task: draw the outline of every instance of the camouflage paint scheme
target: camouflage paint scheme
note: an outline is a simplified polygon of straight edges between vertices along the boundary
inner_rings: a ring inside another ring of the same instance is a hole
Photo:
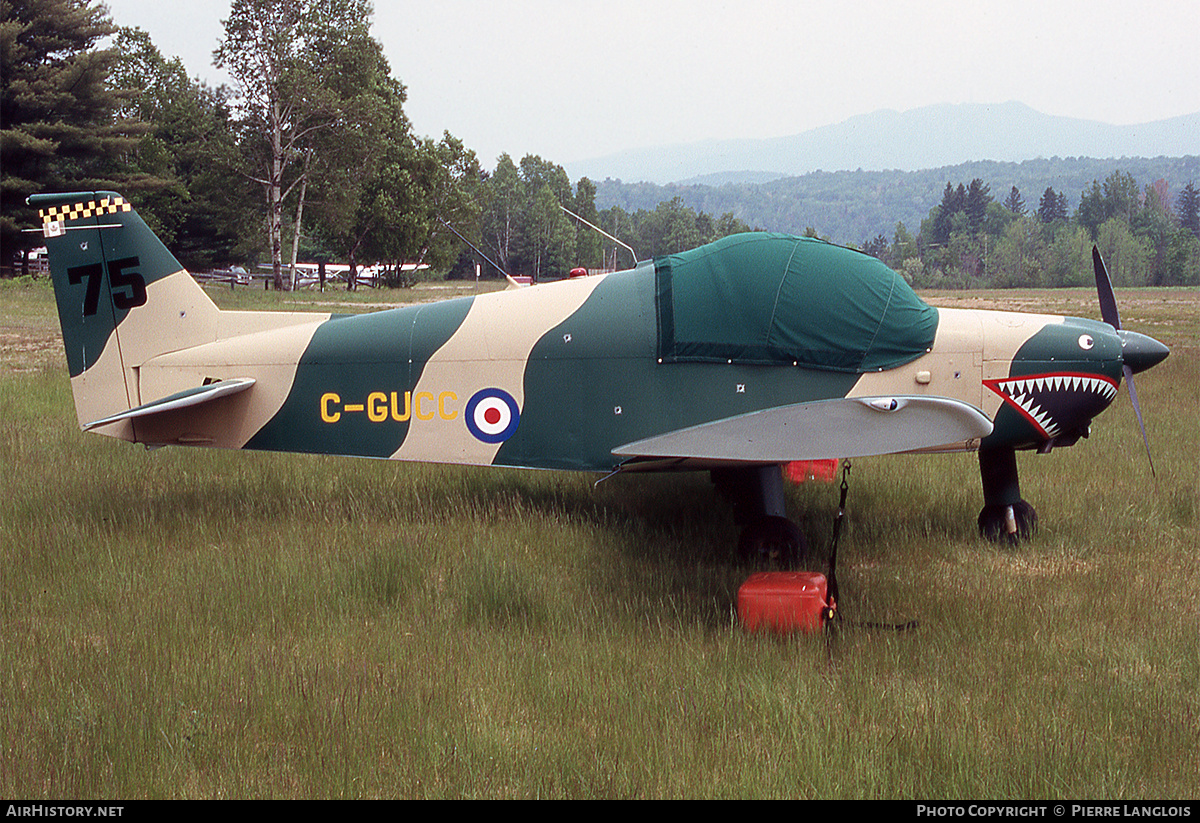
[[[786,364],[662,362],[654,261],[627,271],[354,316],[220,311],[119,195],[101,192],[33,196],[29,202],[41,210],[78,419],[83,428],[135,442],[334,454],[435,462],[605,472],[617,469],[693,469],[896,452],[1045,447],[1073,442],[1115,397],[1122,373],[1122,339],[1106,323],[1078,318],[972,310],[938,309],[933,343],[897,368],[859,372]],[[831,269],[822,275],[837,289],[837,261],[863,258],[856,252],[822,244]]]

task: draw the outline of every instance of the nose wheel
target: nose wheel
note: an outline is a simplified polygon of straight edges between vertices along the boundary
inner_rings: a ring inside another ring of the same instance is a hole
[[[979,457],[985,504],[977,520],[981,535],[996,542],[1005,541],[1012,543],[1030,539],[1037,529],[1037,514],[1034,508],[1020,496],[1019,480],[1014,449],[1008,447],[980,449]]]
[[[1020,499],[1013,505],[985,505],[979,516],[978,522],[981,535],[995,542],[1006,541],[1014,544],[1031,538],[1037,527],[1037,513],[1029,503]]]

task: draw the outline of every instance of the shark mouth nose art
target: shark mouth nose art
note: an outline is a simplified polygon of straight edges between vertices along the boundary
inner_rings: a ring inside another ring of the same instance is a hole
[[[1063,372],[984,380],[984,384],[1020,413],[1044,437],[1053,438],[1067,426],[1088,421],[1107,407],[1116,396],[1118,389],[1116,381],[1101,375]]]

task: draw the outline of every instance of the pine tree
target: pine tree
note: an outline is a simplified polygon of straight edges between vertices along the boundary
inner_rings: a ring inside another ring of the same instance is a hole
[[[1065,195],[1057,194],[1052,187],[1048,187],[1042,195],[1037,213],[1039,221],[1045,224],[1051,224],[1059,220],[1065,220],[1068,216]]]
[[[986,185],[980,178],[975,178],[971,182],[966,192],[963,208],[968,218],[968,225],[972,233],[977,233],[982,230],[988,206],[992,201],[990,194],[990,186]]]
[[[1019,217],[1024,215],[1027,210],[1024,200],[1019,191],[1018,187],[1014,185],[1004,203],[1004,207],[1015,216]]]
[[[889,249],[889,243],[886,237],[880,232],[874,239],[864,242],[862,249],[863,252],[878,259],[883,260]]]
[[[124,188],[121,158],[134,147],[133,127],[116,116],[121,96],[106,83],[116,56],[112,50],[94,50],[97,42],[115,31],[102,4],[81,0],[10,0],[3,4],[3,19],[0,28],[0,224],[0,260],[6,263],[22,250],[41,244],[39,236],[20,231],[33,226],[35,215],[25,204],[26,197],[34,192]]]
[[[1200,237],[1200,192],[1194,182],[1189,182],[1180,193],[1177,202],[1177,206],[1181,227],[1190,230],[1195,236]]]
[[[953,228],[953,219],[955,215],[964,211],[968,195],[966,187],[960,183],[956,189],[951,183],[947,182],[941,203],[935,208],[933,216],[933,242],[940,245],[948,242]]]

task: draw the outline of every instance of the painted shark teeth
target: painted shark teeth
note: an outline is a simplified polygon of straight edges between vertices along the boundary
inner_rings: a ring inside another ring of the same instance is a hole
[[[984,381],[987,386],[1015,408],[1047,438],[1052,438],[1061,432],[1065,418],[1085,417],[1089,419],[1109,404],[1117,394],[1117,382],[1100,375],[1074,373],[1052,373]]]

